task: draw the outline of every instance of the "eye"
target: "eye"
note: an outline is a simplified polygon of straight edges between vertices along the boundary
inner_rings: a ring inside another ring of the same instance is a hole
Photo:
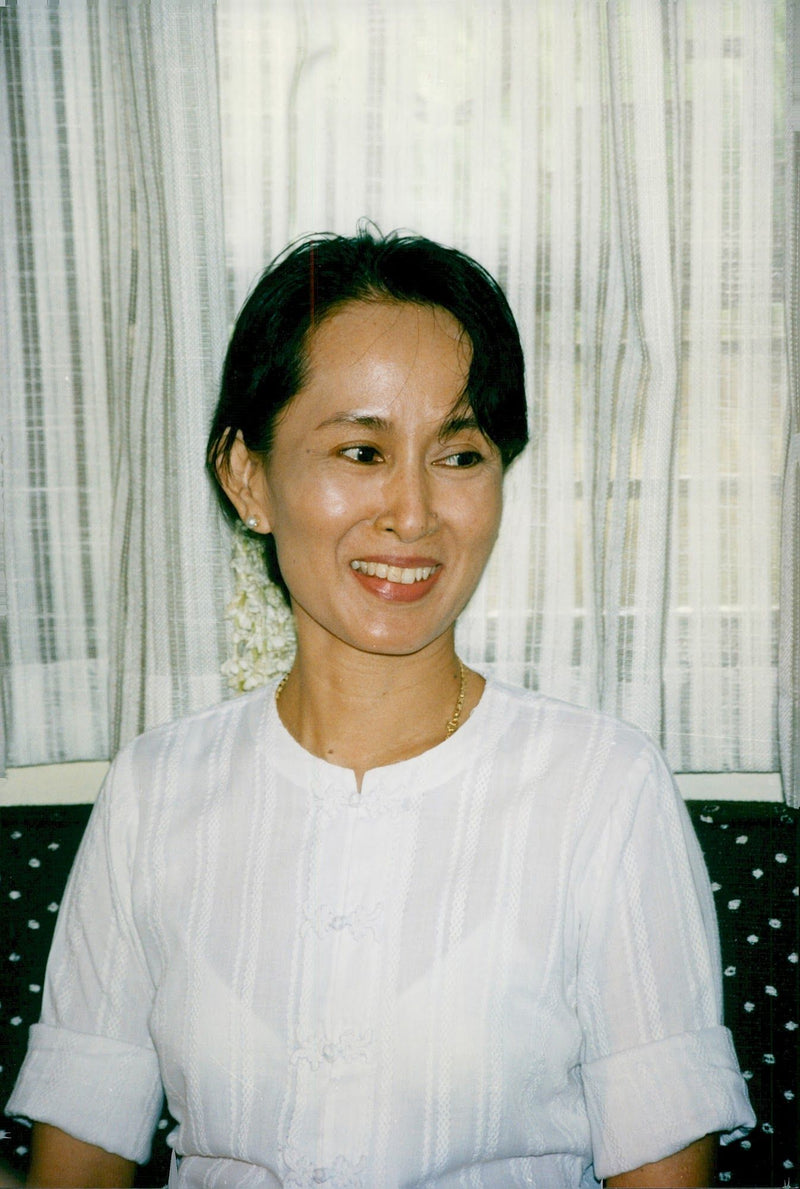
[[[359,444],[343,448],[339,452],[342,457],[345,457],[355,462],[368,465],[377,463],[381,458],[379,451],[373,446]]]
[[[448,467],[459,468],[466,468],[473,467],[479,464],[483,461],[483,456],[478,450],[460,450],[448,455],[441,460],[441,464]]]

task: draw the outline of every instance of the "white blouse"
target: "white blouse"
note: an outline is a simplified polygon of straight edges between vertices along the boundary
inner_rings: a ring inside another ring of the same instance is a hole
[[[142,736],[119,753],[100,795],[65,894],[48,968],[42,1015],[8,1108],[140,1162],[146,1160],[164,1089],[178,1126],[169,1140],[180,1158],[170,1181],[183,1189],[281,1186],[377,1189],[403,1186],[576,1187],[670,1154],[710,1131],[739,1135],[755,1123],[727,1029],[720,1025],[721,982],[713,905],[704,865],[689,819],[658,750],[639,733],[613,719],[489,681],[479,706],[453,737],[418,757],[366,773],[359,795],[353,773],[310,755],[285,731],[274,706],[274,685]]]

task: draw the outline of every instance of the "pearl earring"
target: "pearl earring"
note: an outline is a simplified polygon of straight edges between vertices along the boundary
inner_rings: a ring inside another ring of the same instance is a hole
[[[245,523],[247,528],[254,530],[258,525],[259,521],[255,516],[251,516],[246,519]]]

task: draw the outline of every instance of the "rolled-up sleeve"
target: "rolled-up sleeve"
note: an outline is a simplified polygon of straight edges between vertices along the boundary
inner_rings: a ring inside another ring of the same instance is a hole
[[[6,1109],[7,1113],[53,1124],[77,1138],[138,1162],[146,1161],[163,1097],[158,1062],[147,1026],[155,992],[132,913],[132,874],[135,863],[137,818],[129,752],[123,752],[111,769],[95,806],[73,866],[59,914],[47,968],[40,1022],[30,1029],[29,1049]]]
[[[582,1075],[597,1178],[602,1178],[667,1157],[705,1134],[720,1132],[725,1143],[744,1134],[756,1124],[730,1035],[721,1020],[721,979],[716,917],[705,865],[684,805],[658,750],[647,746],[628,772],[626,784],[602,828],[600,839],[582,876],[578,1007],[584,1039]]]

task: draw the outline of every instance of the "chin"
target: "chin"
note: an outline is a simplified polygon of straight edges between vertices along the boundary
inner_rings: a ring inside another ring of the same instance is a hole
[[[312,605],[299,603],[293,598],[292,607],[298,631],[298,645],[313,650],[326,637],[358,652],[369,655],[403,657],[417,654],[451,632],[455,623],[455,617],[430,615],[431,607],[423,619],[420,606],[398,604],[392,607],[368,608],[361,606],[347,608],[347,614],[332,615],[319,608],[316,614]]]

